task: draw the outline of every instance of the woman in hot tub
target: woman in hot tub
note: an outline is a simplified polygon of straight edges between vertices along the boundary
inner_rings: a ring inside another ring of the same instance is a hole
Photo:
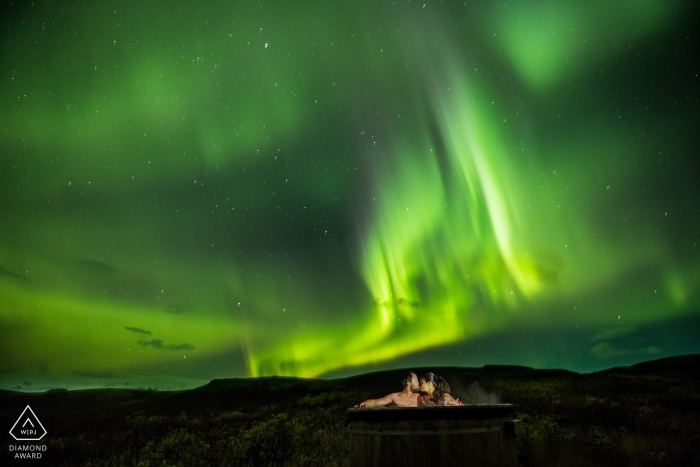
[[[464,404],[451,396],[449,384],[443,378],[438,376],[431,372],[427,372],[420,376],[420,390],[421,394],[418,398],[418,406],[463,406]]]

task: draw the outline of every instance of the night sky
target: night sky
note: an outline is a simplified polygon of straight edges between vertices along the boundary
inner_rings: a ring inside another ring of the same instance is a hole
[[[510,2],[242,1],[103,1],[85,2],[20,1],[1,8],[0,93],[0,381],[6,386],[27,378],[78,388],[81,378],[97,378],[107,386],[172,378],[199,382],[213,378],[274,375],[332,377],[394,367],[503,364],[588,371],[700,351],[700,47],[697,2],[611,0]]]

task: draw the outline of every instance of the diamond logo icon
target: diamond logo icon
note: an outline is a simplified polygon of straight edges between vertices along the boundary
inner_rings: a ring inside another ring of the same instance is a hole
[[[37,441],[44,437],[47,433],[43,426],[32,410],[29,405],[24,410],[9,432],[17,441]]]

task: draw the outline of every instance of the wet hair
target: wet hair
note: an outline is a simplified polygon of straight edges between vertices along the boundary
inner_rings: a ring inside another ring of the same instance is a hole
[[[404,388],[408,385],[412,385],[414,372],[410,372],[402,379],[401,383]]]
[[[425,380],[425,381],[434,384],[435,390],[432,396],[431,401],[437,405],[445,405],[445,394],[450,393],[450,386],[444,378],[438,376],[431,372],[427,372],[422,374],[420,378]]]

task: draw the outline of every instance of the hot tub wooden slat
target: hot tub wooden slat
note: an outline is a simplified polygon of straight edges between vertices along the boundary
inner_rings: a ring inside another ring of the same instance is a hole
[[[491,435],[491,442],[493,453],[494,460],[494,464],[497,466],[503,465],[502,453],[503,445],[502,447],[503,433],[503,421],[501,420],[493,419],[492,422],[494,427],[498,427],[498,431],[492,432]]]
[[[392,445],[392,452],[394,452],[397,459],[402,459],[403,465],[409,466],[412,462],[410,459],[411,440],[412,436],[394,436],[390,437]],[[404,420],[397,422],[397,430],[410,432],[410,422]]]
[[[464,436],[456,434],[448,435],[449,448],[448,451],[448,465],[456,467],[463,464],[463,446],[462,439]]]
[[[486,460],[486,450],[484,445],[484,441],[485,433],[481,432],[472,437],[472,439],[474,450],[475,467],[490,467]]]
[[[501,448],[500,450],[501,458],[501,465],[517,465],[517,460],[516,441],[515,437],[510,434],[514,434],[514,429],[511,421],[504,421],[502,428],[502,435],[499,440]]]
[[[472,450],[472,446],[471,437],[458,434],[454,434],[455,449],[453,451],[454,455],[451,460],[453,465],[471,465],[469,459],[473,457],[471,452]],[[467,430],[475,428],[475,420],[465,419],[455,421],[454,426],[460,429]]]
[[[473,466],[483,467],[483,451],[482,434],[476,434],[470,437],[472,458],[473,458]],[[479,420],[479,426],[481,423]]]
[[[350,456],[352,465],[359,465],[360,459],[359,451],[360,447],[360,444],[363,439],[364,438],[352,432],[350,434]]]
[[[438,420],[436,423],[437,432],[442,433],[446,433],[437,436],[438,440],[438,448],[439,458],[438,467],[450,467],[450,448],[449,450],[450,442],[448,431],[451,428],[446,420]]]
[[[483,437],[484,445],[484,456],[485,462],[488,467],[496,467],[500,465],[496,460],[496,452],[497,446],[494,446],[494,439],[493,432],[486,432]],[[487,419],[481,422],[486,428],[494,426],[494,422],[493,419]]]
[[[415,455],[416,463],[420,465],[426,465],[426,436],[414,436],[414,451]],[[418,428],[422,428],[423,424],[415,421],[413,421],[413,430],[417,431]]]
[[[381,467],[381,442],[382,440],[380,435],[373,435],[372,438],[372,466],[377,467]]]
[[[365,459],[372,462],[370,465],[374,466],[380,460],[374,458],[374,444],[376,436],[365,436]],[[365,428],[370,428],[371,425],[369,423],[365,423]]]
[[[497,467],[503,465],[503,443],[502,445],[503,437],[503,421],[494,420],[494,426],[498,426],[499,430],[491,433],[491,443],[493,448],[494,462]]]
[[[392,461],[392,437],[387,438],[387,437],[382,436],[380,448],[380,462],[379,466],[391,465]],[[396,428],[395,423],[393,422],[383,422],[381,425],[382,430],[385,431],[391,430]]]
[[[517,455],[515,449],[515,439],[510,430],[504,429],[504,424],[512,423],[512,406],[506,405],[493,406],[374,409],[350,409],[348,413],[351,437],[351,461],[353,467],[368,466],[387,467],[400,465],[404,467],[422,467],[429,464],[438,467],[462,466],[481,467],[517,467]]]
[[[367,442],[367,437],[365,436],[355,435],[355,446],[357,446],[357,452],[355,453],[355,457],[357,464],[353,465],[358,465],[365,460],[366,456],[366,451],[365,453],[366,448],[365,446]],[[366,424],[365,422],[357,422],[363,429]]]
[[[357,456],[358,438],[355,434],[351,432],[350,435],[350,441],[349,445],[350,451],[350,460],[352,465],[357,465]]]
[[[424,430],[431,434],[426,436],[426,465],[439,465],[439,447],[438,438],[439,438],[437,426],[438,420],[428,420],[423,422]]]
[[[437,440],[437,448],[438,458],[436,464],[442,467],[451,467],[450,460],[450,434],[446,433],[443,433],[436,436]],[[442,422],[440,420],[437,424],[438,432],[443,431],[440,426]]]

